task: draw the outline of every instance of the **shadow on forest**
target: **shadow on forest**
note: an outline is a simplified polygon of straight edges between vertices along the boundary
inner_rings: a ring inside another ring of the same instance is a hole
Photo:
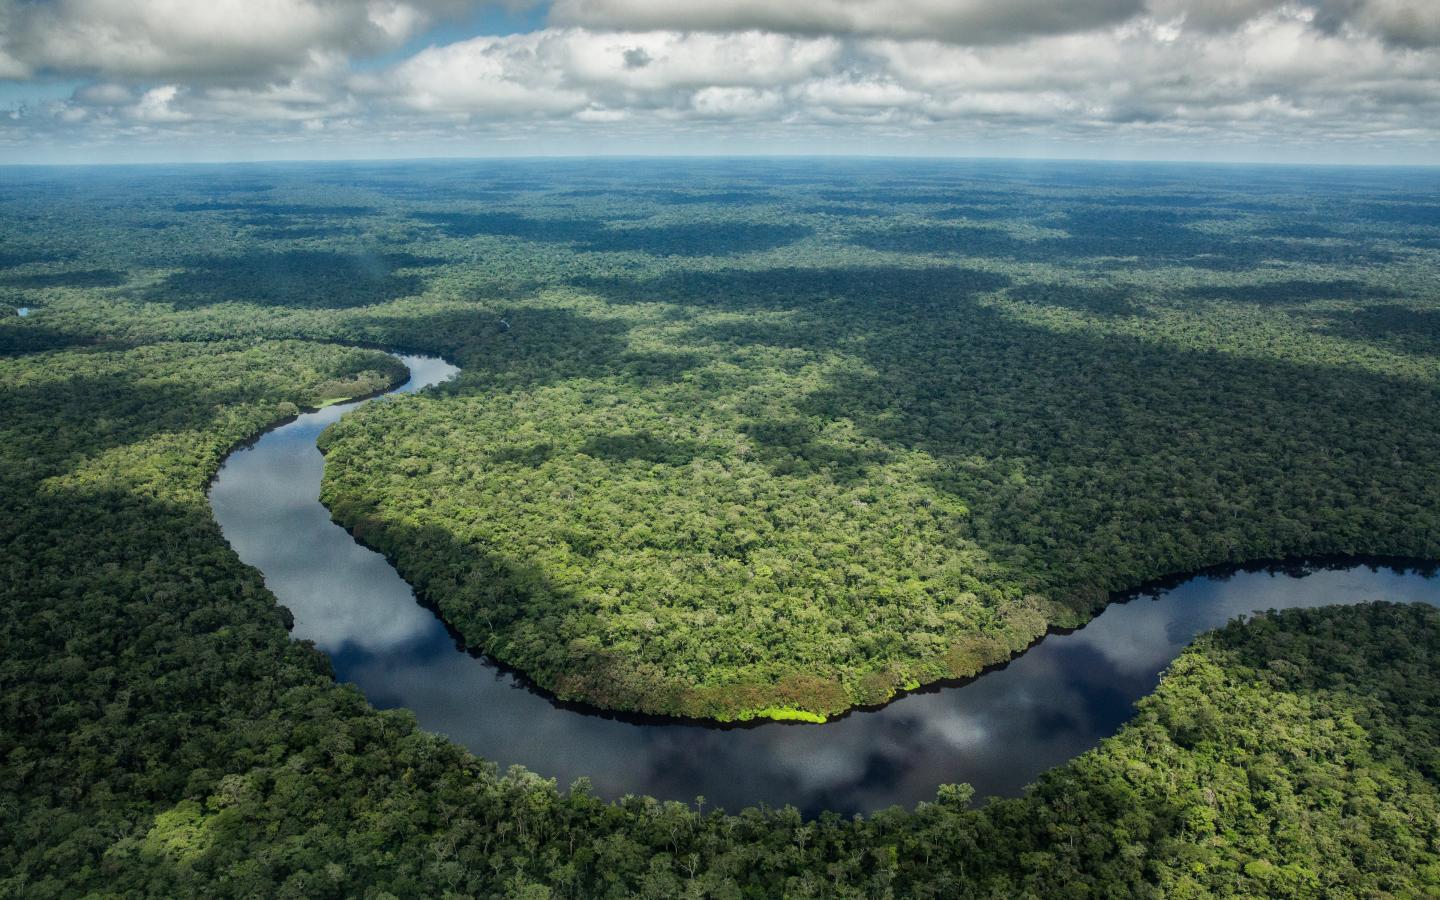
[[[853,362],[834,364],[823,388],[794,398],[789,408],[745,429],[779,473],[827,463],[814,423],[847,420],[890,447],[925,451],[941,465],[930,481],[970,505],[972,536],[1021,571],[1041,571],[1062,582],[1118,587],[1174,569],[1253,556],[1301,553],[1403,551],[1394,523],[1431,521],[1423,472],[1440,471],[1440,447],[1427,437],[1440,429],[1440,408],[1433,386],[1337,366],[1295,364],[1104,333],[1050,331],[975,302],[977,294],[1006,285],[1005,277],[962,269],[875,268],[679,274],[649,281],[593,280],[584,286],[614,302],[661,301],[700,308],[760,308],[788,315],[778,335],[770,324],[694,323],[694,338],[768,347],[840,348]],[[1397,328],[1435,329],[1435,314],[1391,307],[1359,313],[1350,327],[1384,338]],[[1118,313],[1129,303],[1122,293],[1082,287],[1068,305]],[[1078,534],[1070,557],[1046,556],[1047,535]],[[884,459],[829,459],[845,472]],[[1391,447],[1403,467],[1373,456],[1373,446]],[[1045,302],[1065,302],[1056,286],[1046,289]],[[1142,536],[1169,533],[1175,548]]]
[[[946,192],[870,189],[840,190],[824,190],[815,192],[815,196],[826,201],[849,202],[860,201],[892,205],[935,205],[964,203],[968,199],[988,199],[1010,195],[1006,192],[965,186]]]
[[[1408,352],[1436,355],[1440,355],[1440,309],[1417,309],[1399,304],[1390,303],[1373,305],[1347,312],[1326,313],[1330,323],[1322,329],[1325,333],[1363,341],[1390,343]]]
[[[73,256],[73,254],[52,251],[33,248],[0,246],[0,268],[11,268],[34,263],[43,263],[60,261]]]
[[[575,667],[575,652],[551,630],[540,631],[529,610],[541,605],[548,616],[563,619],[590,614],[590,609],[571,592],[556,585],[541,568],[478,543],[463,541],[444,528],[432,525],[419,526],[377,518],[366,500],[350,504],[338,499],[332,506],[333,517],[363,545],[382,554],[413,589],[417,602],[434,612],[456,644],[475,656],[486,656],[497,649],[497,643],[523,643],[528,660],[524,676],[513,681],[514,688],[552,696],[537,684]],[[562,536],[580,556],[592,555],[595,551],[581,535]],[[610,669],[602,659],[594,664]]]
[[[618,371],[635,381],[643,383],[661,383],[674,381],[686,373],[698,369],[708,361],[699,353],[656,351],[633,351],[624,353],[618,361]]]
[[[113,287],[123,285],[128,280],[125,273],[113,270],[101,269],[94,270],[54,273],[43,273],[24,275],[0,276],[0,287],[27,289],[40,289],[61,287],[88,288]]]
[[[777,202],[780,198],[768,192],[757,190],[751,191],[743,190],[686,192],[681,190],[654,190],[642,192],[642,195],[657,202],[669,205],[698,205],[703,204],[726,205],[760,205]],[[626,194],[630,192],[620,192]]]
[[[508,464],[531,468],[539,467],[555,455],[553,446],[545,441],[536,444],[503,446],[485,455],[486,461],[491,465],[501,465]]]
[[[249,234],[257,239],[274,241],[314,238],[326,238],[358,234],[362,231],[358,226],[343,224],[326,225],[318,224],[304,224],[304,220],[288,220],[278,217],[273,220],[256,219],[249,222],[252,229]]]
[[[875,266],[848,268],[811,268],[791,267],[757,270],[732,270],[716,272],[679,272],[642,280],[618,277],[574,279],[571,283],[578,288],[592,292],[613,303],[637,303],[660,302],[719,309],[756,308],[778,311],[821,312],[835,302],[849,308],[897,306],[937,313],[947,307],[972,300],[978,294],[997,290],[1011,284],[1008,276],[975,269],[944,266],[920,267]]]
[[[135,378],[123,372],[88,375],[74,375],[20,385],[0,392],[0,421],[44,423],[30,432],[12,431],[10,449],[32,458],[57,462],[62,472],[84,459],[114,448],[134,444],[163,432],[183,432],[205,427],[221,408],[253,402],[263,394],[263,385],[247,390],[238,386],[223,390],[199,388],[192,381],[159,383]],[[209,411],[211,417],[197,421],[197,411]],[[25,450],[25,441],[36,443],[32,453]],[[103,407],[105,414],[97,417],[94,410]]]
[[[930,213],[931,218],[943,220],[971,219],[976,220],[1002,220],[1036,215],[1039,211],[1033,203],[1026,203],[1022,205],[1001,205],[985,206],[967,205],[950,207]]]
[[[1348,239],[1350,236],[1327,225],[1316,222],[1299,221],[1289,217],[1287,221],[1254,229],[1251,233],[1260,236],[1305,239]]]
[[[553,384],[576,378],[605,378],[632,366],[638,374],[669,371],[689,363],[683,357],[665,362],[659,355],[627,353],[629,325],[621,321],[588,317],[570,310],[509,304],[487,311],[450,310],[418,315],[382,315],[355,320],[346,339],[439,353],[464,368],[458,379],[435,386],[434,391],[458,390],[467,384],[483,391]]]
[[[749,422],[739,428],[755,444],[758,459],[777,475],[808,475],[822,470],[835,482],[848,485],[862,481],[869,476],[871,467],[888,463],[894,458],[894,453],[878,448],[859,449],[835,445],[821,440],[821,427],[815,419],[797,416],[792,418]]]
[[[1387,203],[1374,202],[1345,204],[1346,215],[1368,221],[1405,225],[1440,227],[1440,204],[1404,202]]]
[[[243,211],[260,218],[293,217],[340,217],[347,218],[376,215],[377,209],[368,206],[348,205],[327,206],[292,203],[275,203],[259,201],[202,201],[176,204],[171,208],[178,212],[229,211]]]
[[[941,225],[912,225],[854,234],[849,240],[862,247],[890,252],[991,257],[1034,263],[1076,262],[1107,258],[1122,258],[1126,268],[1180,265],[1220,271],[1246,270],[1275,262],[1335,264],[1370,264],[1393,261],[1395,254],[1363,242],[1306,243],[1242,233],[1214,233],[1190,227],[1194,223],[1215,216],[1207,211],[1103,209],[1066,209],[1063,225],[1068,237],[1020,238],[1000,229]]]
[[[612,197],[623,200],[630,199],[650,200],[657,203],[677,206],[711,204],[718,205],[754,205],[778,202],[783,199],[763,189],[735,189],[718,191],[636,188],[621,184],[606,188],[583,188],[555,191],[553,196],[578,198],[601,197]]]
[[[1316,281],[1312,280],[1286,280],[1242,285],[1212,286],[1202,285],[1184,289],[1182,296],[1200,299],[1271,305],[1305,304],[1316,301],[1378,299],[1398,297],[1394,291],[1351,280]]]
[[[98,340],[94,335],[73,333],[38,323],[33,319],[0,313],[0,354],[11,355],[94,345]]]
[[[1147,207],[1160,209],[1230,207],[1229,199],[1210,192],[1199,194],[1177,193],[1145,193],[1121,193],[1113,195],[1097,194],[1084,196],[1084,202],[1089,206],[1112,206]]]
[[[731,255],[768,250],[796,242],[814,231],[807,226],[753,223],[701,222],[669,225],[615,228],[598,219],[539,219],[508,212],[421,212],[412,214],[412,218],[435,225],[448,236],[464,238],[482,235],[512,237],[535,242],[573,244],[579,249],[598,252],[642,252],[657,256],[708,256]]]
[[[1431,521],[1423,473],[1440,470],[1440,448],[1426,437],[1440,427],[1440,409],[1432,386],[1337,367],[1309,366],[1160,344],[1120,335],[1049,332],[1011,320],[995,309],[957,307],[946,323],[894,321],[886,334],[852,344],[865,364],[833,375],[827,386],[797,401],[798,412],[828,420],[844,418],[891,446],[923,450],[942,463],[932,482],[970,505],[977,539],[1001,559],[1067,582],[1115,588],[1175,569],[1251,556],[1322,552],[1395,552],[1396,523]],[[1060,559],[1045,552],[1045,535],[1077,534],[1074,555]],[[1143,532],[1168,534],[1184,558],[1162,551]],[[1392,447],[1392,457],[1376,458],[1365,446]],[[1010,559],[1009,547],[1039,559]]]
[[[797,212],[809,214],[822,214],[845,218],[889,217],[891,213],[881,207],[867,207],[844,205],[813,205],[796,208]]]
[[[1079,311],[1111,317],[1145,315],[1147,310],[1133,302],[1134,290],[1114,285],[1078,285],[1059,283],[1028,283],[1009,288],[1006,293],[1010,299],[1029,304],[1062,307]]]
[[[236,256],[213,255],[190,259],[186,270],[167,277],[159,286],[145,291],[145,298],[170,303],[177,308],[192,308],[227,302],[246,302],[272,306],[342,308],[372,305],[424,292],[425,279],[420,275],[397,270],[435,266],[442,260],[405,253],[347,253],[312,250],[294,250],[273,252],[258,251]]]
[[[701,445],[686,441],[677,441],[663,438],[646,431],[633,432],[619,432],[593,437],[579,448],[579,452],[595,458],[621,462],[634,460],[678,466],[686,465],[698,456],[704,455],[704,449]]]

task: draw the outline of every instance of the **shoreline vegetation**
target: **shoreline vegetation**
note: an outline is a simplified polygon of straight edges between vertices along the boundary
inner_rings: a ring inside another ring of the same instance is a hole
[[[1223,628],[1190,647],[1120,735],[1041,779],[1027,796],[970,809],[968,787],[942,787],[933,803],[856,819],[598,797],[486,763],[334,682],[323,654],[289,639],[284,610],[224,543],[204,498],[205,481],[229,448],[283,415],[401,377],[385,356],[334,343],[430,348],[465,368],[462,377],[404,404],[369,404],[326,433],[326,503],[364,542],[382,544],[473,644],[536,675],[675,712],[669,683],[712,686],[711,712],[835,710],[938,675],[949,647],[997,648],[1086,614],[1111,588],[1218,560],[1338,551],[1440,557],[1439,187],[1433,173],[945,163],[556,162],[133,170],[89,173],[80,192],[63,172],[7,172],[0,208],[0,302],[40,312],[0,319],[0,583],[0,895],[278,896],[743,897],[1426,894],[1440,887],[1440,734],[1436,612],[1388,605],[1282,613]]]

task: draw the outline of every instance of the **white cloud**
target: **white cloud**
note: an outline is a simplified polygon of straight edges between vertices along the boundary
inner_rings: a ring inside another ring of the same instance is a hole
[[[127,113],[133,118],[142,122],[161,123],[183,122],[189,120],[190,116],[173,105],[181,89],[176,85],[166,85],[148,90],[133,106],[127,108]]]
[[[1389,42],[1402,46],[1421,47],[1440,45],[1440,4],[1433,0],[1337,0],[1319,0],[1322,12],[1321,25],[1337,21],[1346,23],[1361,30],[1377,34]]]
[[[825,0],[810,5],[725,2],[679,11],[640,0],[563,0],[555,16],[597,17],[597,24],[466,39],[427,47],[382,68],[352,69],[353,55],[394,44],[458,0],[252,0],[215,0],[187,18],[179,0],[66,0],[18,7],[0,0],[0,26],[19,17],[35,43],[3,39],[19,67],[96,75],[68,99],[21,105],[2,126],[6,144],[122,135],[141,124],[154,136],[172,128],[178,139],[246,132],[261,138],[324,133],[325,140],[465,140],[477,135],[633,138],[649,150],[664,150],[666,137],[704,135],[723,151],[729,139],[802,141],[813,148],[875,137],[878,150],[960,141],[1071,141],[1203,147],[1218,140],[1255,145],[1385,143],[1440,150],[1440,51],[1426,29],[1440,28],[1440,0],[1147,0],[1149,11],[1096,27],[1041,27],[1028,0],[1011,2],[1009,24],[970,34],[1009,35],[1010,40],[961,41],[945,22],[998,13],[998,3]],[[692,29],[623,30],[614,26],[653,15],[691,23]]]
[[[703,117],[724,119],[751,118],[776,113],[784,108],[785,102],[778,92],[747,87],[712,87],[701,88],[692,95],[690,104],[695,113]]]
[[[1009,0],[1003,4],[987,0],[806,0],[802,2],[776,2],[772,0],[713,0],[701,3],[681,3],[670,0],[557,0],[551,11],[552,21],[598,28],[733,31],[757,29],[787,33],[884,36],[904,38],[939,38],[965,43],[986,43],[1016,40],[1035,35],[1081,31],[1117,23],[1142,11],[1142,0]]]
[[[962,47],[936,42],[873,41],[864,46],[901,85],[928,95],[927,109],[937,116],[1030,117],[1054,122],[1063,129],[1097,127],[1106,122],[1165,123],[1209,131],[1226,123],[1243,130],[1276,124],[1276,135],[1323,137],[1327,129],[1365,123],[1381,108],[1422,122],[1440,106],[1440,54],[1391,50],[1375,36],[1323,34],[1296,13],[1270,13],[1228,33],[1205,31],[1174,40],[1155,22],[1142,22],[1097,33],[1046,38],[1004,47]],[[1409,104],[1381,99],[1407,89],[1412,100]]]
[[[186,78],[216,80],[272,76],[301,69],[337,57],[368,53],[392,47],[413,35],[430,20],[434,10],[449,5],[420,0],[206,0],[57,0],[7,5],[0,31],[0,77],[19,66],[26,72],[97,75],[112,78]]]
[[[1287,12],[1298,15],[1321,30],[1333,33],[1348,30],[1377,37],[1392,45],[1412,47],[1440,45],[1440,4],[1432,0],[1148,0],[1148,7],[1152,14],[1161,19],[1177,19],[1197,28],[1220,29],[1239,28],[1254,19],[1270,13]]]
[[[580,28],[549,32],[556,35],[557,60],[572,81],[639,91],[659,91],[716,86],[763,85],[791,82],[832,68],[840,53],[842,44],[834,37],[802,38],[756,31],[719,34],[666,31],[631,33],[592,32]]]
[[[797,92],[796,99],[807,105],[821,106],[834,109],[906,107],[916,105],[925,99],[925,94],[900,85],[886,73],[862,75],[853,73],[849,75],[816,79],[803,84]]]
[[[581,29],[554,29],[500,37],[483,37],[425,50],[388,71],[355,79],[357,89],[412,110],[454,114],[538,117],[584,113],[582,121],[616,120],[615,109],[689,109],[708,117],[725,114],[750,115],[780,107],[780,98],[765,89],[796,83],[834,67],[842,46],[836,38],[800,38],[757,32],[720,35],[676,32],[599,33]]]
[[[386,72],[356,79],[356,85],[363,91],[417,111],[462,115],[549,116],[573,113],[586,107],[590,101],[585,93],[565,86],[563,38],[550,32],[539,32],[502,38],[483,37],[439,47],[431,47]]]

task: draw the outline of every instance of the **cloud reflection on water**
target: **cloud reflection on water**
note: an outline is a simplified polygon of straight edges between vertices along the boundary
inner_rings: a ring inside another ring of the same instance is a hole
[[[1198,633],[1257,610],[1386,599],[1440,603],[1440,578],[1359,567],[1304,576],[1258,572],[1191,579],[1155,600],[1143,597],[1111,606],[1080,631],[1049,637],[1006,666],[960,688],[913,694],[874,712],[856,713],[822,726],[779,723],[725,730],[688,723],[646,724],[559,708],[484,662],[458,650],[448,633],[381,556],[356,544],[317,500],[323,463],[314,438],[346,410],[333,406],[277,430],[229,458],[210,495],[218,522],[242,559],[262,571],[271,590],[296,615],[294,634],[330,652],[339,680],[356,683],[379,708],[410,708],[424,728],[441,733],[503,766],[519,763],[566,786],[583,775],[607,798],[633,792],[689,802],[702,794],[712,808],[793,804],[809,814],[828,807],[847,814],[932,799],[941,783],[970,782],[979,797],[1016,794],[1043,771],[1091,748],[1129,718],[1135,700],[1152,690],[1164,666]],[[403,357],[416,376],[403,393],[443,380],[457,370],[438,360]]]

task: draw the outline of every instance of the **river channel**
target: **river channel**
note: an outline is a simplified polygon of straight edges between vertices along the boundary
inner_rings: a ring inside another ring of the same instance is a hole
[[[319,433],[361,402],[390,402],[456,375],[457,368],[432,357],[400,356],[412,372],[411,380],[382,399],[344,403],[304,414],[229,455],[210,490],[211,505],[225,535],[243,560],[263,572],[267,585],[294,615],[294,637],[312,641],[331,657],[338,680],[356,684],[376,707],[411,709],[424,729],[442,734],[502,766],[518,763],[565,786],[584,775],[602,797],[643,794],[735,810],[748,805],[793,805],[809,815],[828,808],[847,814],[932,799],[939,784],[969,782],[979,798],[1016,795],[1044,770],[1068,761],[1113,733],[1133,714],[1133,702],[1153,690],[1163,669],[1198,634],[1252,611],[1385,599],[1440,604],[1440,578],[1414,568],[1357,562],[1262,568],[1201,576],[1109,606],[1081,630],[1050,635],[1009,663],[963,685],[912,693],[878,710],[856,712],[822,725],[781,723],[736,727],[612,716],[557,703],[491,662],[467,653],[382,556],[357,544],[318,500],[324,460],[315,445]]]

